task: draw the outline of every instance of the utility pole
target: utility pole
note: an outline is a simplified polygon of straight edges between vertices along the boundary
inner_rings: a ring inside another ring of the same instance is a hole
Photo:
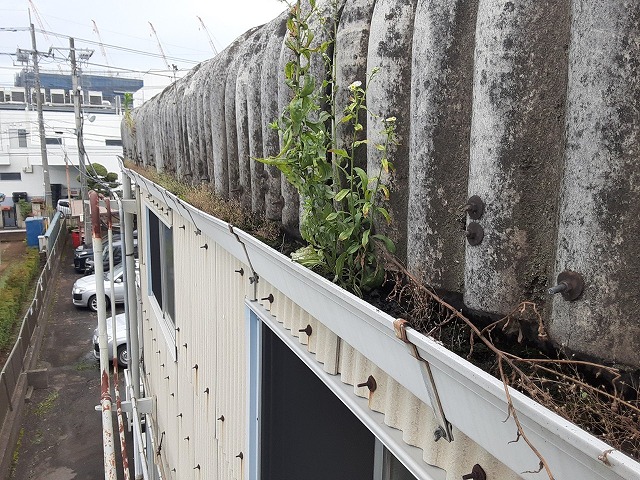
[[[89,213],[87,185],[87,176],[85,160],[85,151],[83,139],[83,121],[80,103],[80,91],[74,38],[69,38],[70,52],[70,59],[72,71],[72,84],[75,118],[75,122],[81,183],[81,195],[83,216],[84,228],[84,241],[86,245],[92,245],[91,226],[91,221]]]
[[[32,54],[34,69],[36,96],[36,102],[39,133],[44,184],[45,196],[45,205],[46,215],[50,216],[53,211],[51,186],[50,181],[48,160],[47,156],[46,141],[44,125],[42,106],[41,86],[38,61],[38,54],[36,44],[35,29],[33,23],[30,22],[31,37],[32,43]]]

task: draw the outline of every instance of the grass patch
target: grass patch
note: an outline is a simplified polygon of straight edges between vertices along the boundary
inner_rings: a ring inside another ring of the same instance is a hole
[[[40,265],[39,252],[34,249],[29,249],[23,258],[15,262],[6,270],[0,290],[0,351],[5,349],[12,343],[14,329],[19,323],[19,313],[23,303],[27,298],[33,281],[40,271]]]
[[[24,428],[21,428],[12,457],[12,459],[10,467],[9,478],[14,478],[17,465],[19,459],[20,449],[22,444],[22,440],[24,435]]]
[[[93,361],[90,361],[84,360],[75,364],[75,370],[79,372],[91,370],[99,370],[99,366],[97,362]]]
[[[58,391],[53,391],[41,402],[37,405],[34,411],[35,415],[40,417],[50,412],[53,408],[56,402],[59,397]]]
[[[239,202],[231,200],[225,200],[213,191],[213,187],[208,184],[202,184],[193,186],[181,181],[171,174],[158,172],[152,167],[145,168],[127,160],[126,167],[137,172],[167,190],[194,207],[248,232],[272,247],[282,240],[281,227],[275,222],[267,220],[262,216],[246,210]]]

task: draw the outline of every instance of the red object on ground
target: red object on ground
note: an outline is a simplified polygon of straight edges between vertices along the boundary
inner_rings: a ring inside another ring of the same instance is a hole
[[[79,229],[75,229],[71,231],[72,244],[74,249],[79,246],[81,245],[81,236],[80,231]]]

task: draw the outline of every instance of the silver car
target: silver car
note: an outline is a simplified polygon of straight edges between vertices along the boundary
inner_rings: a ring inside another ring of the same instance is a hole
[[[87,307],[93,311],[97,311],[96,282],[96,275],[94,274],[80,278],[74,283],[72,291],[73,304],[79,307]],[[119,264],[114,269],[114,300],[116,304],[123,303],[125,299],[124,270],[124,264]],[[110,303],[110,278],[107,271],[104,275],[105,280],[104,284],[107,308]]]
[[[127,332],[125,313],[116,315],[116,350],[117,360],[120,367],[126,368],[128,364],[128,354],[126,342]],[[113,360],[112,324],[112,317],[106,318],[106,324],[108,344],[108,351],[109,361]],[[95,358],[99,359],[100,355],[99,344],[99,333],[98,328],[95,328],[93,336],[93,353]]]

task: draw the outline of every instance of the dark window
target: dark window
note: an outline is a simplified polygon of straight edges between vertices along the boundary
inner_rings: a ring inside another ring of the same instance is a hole
[[[13,181],[20,181],[21,179],[21,173],[19,172],[8,172],[4,173],[0,173],[0,180]]]
[[[27,133],[25,129],[20,129],[17,131],[18,139],[18,147],[22,148],[26,148],[27,146]]]
[[[151,292],[163,313],[173,322],[175,317],[174,286],[173,235],[172,229],[159,220],[153,212],[149,211],[148,215],[149,219],[149,257],[151,276]]]
[[[62,138],[56,137],[58,138],[52,137],[47,137],[45,140],[47,145],[62,145]]]
[[[332,479],[371,480],[374,476],[374,436],[307,366],[267,327],[263,327],[261,422],[261,478],[285,480],[321,480]],[[299,423],[290,419],[303,419]]]
[[[120,139],[106,139],[105,141],[105,145],[108,146],[122,146],[122,140]]]

